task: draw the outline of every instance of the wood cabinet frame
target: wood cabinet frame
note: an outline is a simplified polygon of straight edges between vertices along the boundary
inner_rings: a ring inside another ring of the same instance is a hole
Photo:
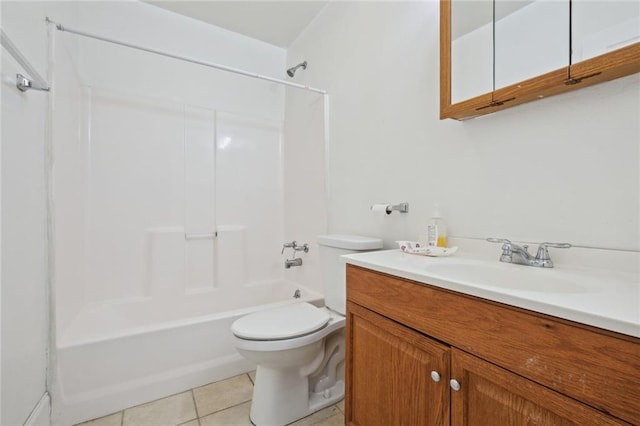
[[[361,316],[362,310],[354,311],[354,304],[362,307],[436,341],[472,355],[513,374],[598,411],[590,417],[581,407],[579,418],[586,419],[582,424],[640,424],[640,338],[633,337],[466,295],[347,264],[347,299],[346,412],[347,424],[355,424],[351,403],[354,399],[351,385],[353,377],[350,371],[355,361],[351,355],[353,351],[353,325],[348,322],[354,312]],[[561,412],[555,397],[550,397],[550,409]],[[610,421],[601,419],[601,414],[610,417]],[[453,364],[454,374],[460,374]]]
[[[528,102],[578,89],[640,72],[640,42],[570,65],[476,97],[453,104],[451,98],[451,0],[440,0],[440,119],[451,119],[462,120],[488,114]]]

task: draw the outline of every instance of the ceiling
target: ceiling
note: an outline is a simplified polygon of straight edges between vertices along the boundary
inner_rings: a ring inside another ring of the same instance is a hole
[[[214,0],[181,0],[153,1],[147,0],[147,3],[238,33],[281,47],[286,48],[291,44],[327,3],[329,0],[291,1],[275,1],[265,0],[261,1],[227,0],[218,1]]]

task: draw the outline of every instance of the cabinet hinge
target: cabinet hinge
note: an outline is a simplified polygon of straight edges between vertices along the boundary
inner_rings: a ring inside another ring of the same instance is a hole
[[[601,72],[598,72],[578,78],[574,78],[570,77],[564,81],[565,86],[566,85],[574,85],[580,83],[582,80],[590,78],[601,74]]]
[[[501,106],[505,103],[517,99],[514,97],[508,99],[500,101],[493,101],[489,104],[488,105],[477,108],[476,109],[477,111],[488,108],[493,107]]]

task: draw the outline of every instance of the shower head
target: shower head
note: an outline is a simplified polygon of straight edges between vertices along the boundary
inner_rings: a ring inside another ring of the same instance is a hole
[[[298,68],[302,67],[303,70],[306,69],[307,65],[307,61],[303,61],[303,62],[291,68],[290,68],[286,71],[289,77],[294,77],[295,73]]]

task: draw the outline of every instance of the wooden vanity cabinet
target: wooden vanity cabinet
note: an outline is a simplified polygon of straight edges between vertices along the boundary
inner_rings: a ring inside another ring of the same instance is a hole
[[[460,383],[461,390],[452,392],[451,415],[453,426],[484,425],[518,426],[523,425],[585,426],[590,425],[624,425],[625,423],[538,384],[457,349],[453,348],[451,360],[451,376]],[[424,423],[435,425],[439,423]]]
[[[422,424],[439,425],[449,424],[449,387],[445,382],[449,372],[450,348],[373,312],[354,304],[350,304],[348,317],[349,367],[347,374],[350,396],[347,400],[350,414],[348,424],[365,425],[418,425]],[[431,371],[436,372],[443,378],[436,383],[431,377]]]
[[[347,265],[347,288],[346,423],[350,425],[375,426],[408,425],[500,425],[617,425],[640,424],[640,339],[601,330],[407,280]],[[455,380],[460,388],[455,391],[449,380]]]

